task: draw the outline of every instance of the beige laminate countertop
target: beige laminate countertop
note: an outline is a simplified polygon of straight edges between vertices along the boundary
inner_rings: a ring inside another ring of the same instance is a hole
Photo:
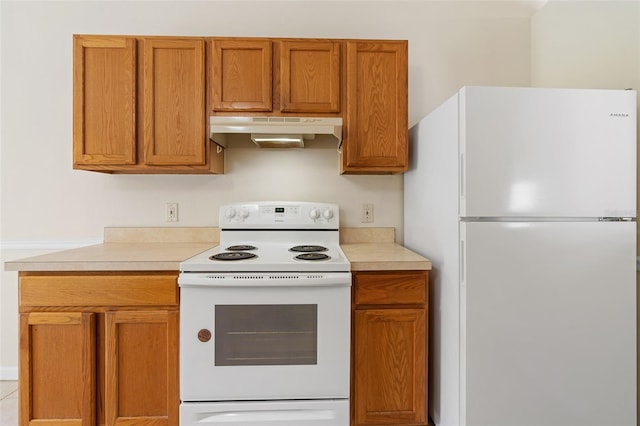
[[[341,247],[351,264],[351,271],[380,270],[432,270],[431,261],[395,243],[356,243],[354,244],[342,244]]]
[[[105,243],[99,244],[37,256],[5,262],[4,269],[10,271],[178,271],[180,262],[217,245],[217,232],[212,232],[204,238],[202,229],[197,229],[198,242],[175,241],[175,236],[166,237],[163,241],[145,238],[145,233],[126,231],[127,238],[120,235],[121,227],[105,233]],[[351,264],[352,271],[377,270],[431,270],[431,261],[389,240],[393,233],[387,232],[387,228],[379,228],[383,231],[374,233],[368,228],[366,238],[359,238],[351,232],[344,231],[349,240],[340,245]],[[149,234],[158,235],[157,229],[149,229]]]
[[[94,245],[11,261],[5,263],[5,270],[26,271],[178,271],[180,262],[187,259],[212,247],[211,243],[128,243],[106,243]]]

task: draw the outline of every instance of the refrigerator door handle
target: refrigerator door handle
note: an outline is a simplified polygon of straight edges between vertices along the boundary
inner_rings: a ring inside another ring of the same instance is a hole
[[[460,240],[460,279],[461,287],[463,287],[466,285],[465,276],[465,244],[464,240]]]
[[[460,183],[459,185],[460,189],[460,196],[462,200],[464,197],[465,192],[464,183],[465,183],[464,178],[464,169],[465,171],[464,162],[464,153],[460,153],[460,168],[459,166],[460,176],[459,175]]]

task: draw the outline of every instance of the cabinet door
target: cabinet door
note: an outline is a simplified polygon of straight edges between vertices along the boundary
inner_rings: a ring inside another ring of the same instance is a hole
[[[272,111],[272,41],[262,39],[216,39],[211,41],[211,94],[213,111]]]
[[[105,313],[105,365],[104,369],[105,421],[106,425],[144,423],[159,426],[177,426],[179,405],[178,378],[178,311],[114,311]]]
[[[135,164],[136,160],[136,45],[135,38],[112,36],[76,36],[74,38],[73,69],[73,128],[73,157],[74,165],[120,165]]]
[[[397,424],[426,425],[426,356],[425,311],[421,309],[372,309],[355,311],[354,388],[352,397],[354,408],[355,425]]]
[[[19,425],[28,426],[30,422],[43,423],[59,426],[93,426],[95,422],[95,376],[95,323],[94,314],[77,312],[37,312],[20,314],[20,350]]]
[[[346,86],[347,90],[344,138],[341,165],[343,173],[397,173],[405,171],[408,165],[408,99],[408,57],[406,41],[347,41]]]
[[[282,112],[328,113],[340,111],[340,43],[329,41],[281,41],[280,46],[280,89],[281,93],[280,106]]]
[[[205,165],[205,150],[208,144],[207,123],[205,100],[205,43],[203,39],[147,38],[143,40],[144,50],[144,66],[143,71],[144,163],[150,165]]]

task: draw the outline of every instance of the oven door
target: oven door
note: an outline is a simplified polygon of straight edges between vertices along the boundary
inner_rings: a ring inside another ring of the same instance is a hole
[[[181,277],[180,379],[181,399],[187,401],[263,400],[335,398],[349,398],[350,304],[350,273],[340,273],[342,282],[325,285],[305,280],[296,284],[291,281],[296,279],[295,274],[269,274],[269,278],[253,275],[234,280],[229,284],[223,279],[210,285],[189,285],[189,278]]]

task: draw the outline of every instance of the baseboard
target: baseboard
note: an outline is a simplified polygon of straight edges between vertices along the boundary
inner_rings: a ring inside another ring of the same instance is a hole
[[[18,368],[16,367],[0,367],[0,380],[13,381],[19,380],[18,379]]]

